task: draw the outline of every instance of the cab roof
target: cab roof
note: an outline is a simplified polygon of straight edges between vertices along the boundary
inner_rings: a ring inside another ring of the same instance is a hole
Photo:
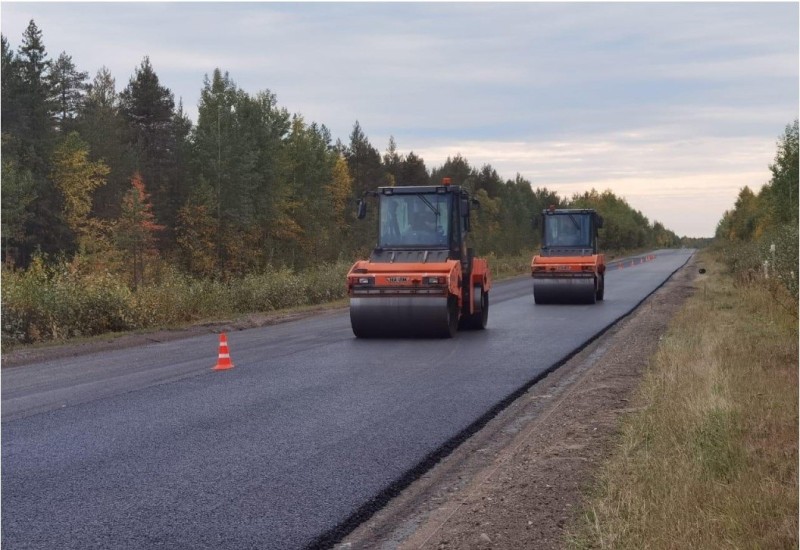
[[[381,187],[377,188],[377,192],[384,195],[405,194],[438,193],[453,193],[458,194],[462,190],[461,186],[453,185],[431,185],[429,186],[403,186]]]

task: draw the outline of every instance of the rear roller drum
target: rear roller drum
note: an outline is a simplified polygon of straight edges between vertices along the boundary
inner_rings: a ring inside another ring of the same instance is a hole
[[[458,324],[458,306],[453,297],[439,297],[383,296],[381,297],[352,297],[350,303],[350,316],[353,333],[357,338],[396,337],[451,337],[455,334]]]
[[[546,278],[534,278],[533,285],[534,300],[536,304],[594,304],[597,299],[597,287],[595,278],[566,278],[550,277]]]

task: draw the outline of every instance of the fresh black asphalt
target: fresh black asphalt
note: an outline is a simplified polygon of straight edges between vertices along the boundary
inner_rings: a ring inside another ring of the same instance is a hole
[[[233,370],[214,372],[218,340],[212,335],[2,370],[2,548],[50,548],[286,549],[329,546],[482,424],[505,403],[635,307],[689,259],[692,250],[662,250],[652,260],[608,271],[604,301],[595,305],[539,306],[533,304],[530,277],[497,283],[490,295],[489,327],[484,331],[459,332],[454,339],[354,339],[346,312],[329,313],[286,324],[228,333]]]

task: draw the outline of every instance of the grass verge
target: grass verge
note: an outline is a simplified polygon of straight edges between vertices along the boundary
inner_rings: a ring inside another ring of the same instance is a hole
[[[632,413],[623,421],[618,445],[609,461],[602,466],[578,524],[568,534],[569,549],[597,548],[798,548],[798,310],[777,305],[774,295],[763,284],[739,284],[709,252],[701,256],[709,273],[697,280],[697,291],[672,322],[640,387]]]

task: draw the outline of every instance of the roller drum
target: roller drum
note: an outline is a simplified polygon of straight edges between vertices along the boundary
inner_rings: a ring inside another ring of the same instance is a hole
[[[535,303],[540,304],[592,304],[596,302],[596,285],[593,277],[533,277],[533,291]]]
[[[405,336],[428,337],[452,337],[456,321],[452,317],[457,314],[449,302],[447,296],[372,296],[368,297],[350,297],[350,316],[353,332],[358,337],[384,337]]]

